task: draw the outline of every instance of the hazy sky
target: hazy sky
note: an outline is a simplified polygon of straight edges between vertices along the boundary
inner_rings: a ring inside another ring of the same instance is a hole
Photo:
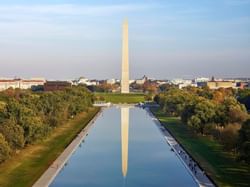
[[[64,79],[82,76],[101,79],[110,78],[120,78],[121,54],[121,27],[123,19],[128,17],[129,25],[130,67],[131,78],[139,78],[145,74],[150,77],[163,78],[205,76],[229,77],[250,76],[250,0],[142,0],[98,0],[39,0],[0,0],[0,77],[27,77],[41,76],[51,79]]]

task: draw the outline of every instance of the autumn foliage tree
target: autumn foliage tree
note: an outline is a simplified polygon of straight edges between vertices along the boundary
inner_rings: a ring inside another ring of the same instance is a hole
[[[200,134],[212,136],[222,144],[225,150],[231,151],[235,151],[237,147],[238,143],[238,137],[241,137],[240,149],[240,153],[246,155],[242,157],[245,159],[247,154],[249,155],[248,149],[250,146],[248,139],[248,128],[249,128],[247,124],[241,126],[249,117],[245,105],[241,103],[237,100],[237,96],[235,91],[231,89],[225,89],[211,90],[206,87],[204,88],[186,88],[182,90],[174,88],[170,88],[163,92],[155,96],[155,101],[160,105],[160,109],[168,116],[180,116],[183,124],[187,125],[197,133]],[[238,132],[241,127],[240,134]]]
[[[1,92],[0,93],[0,163],[7,159],[11,153],[23,148],[26,145],[35,143],[35,142],[44,138],[55,128],[60,125],[73,116],[78,114],[81,112],[88,112],[88,108],[92,106],[93,96],[84,86],[77,86],[60,91],[36,93],[33,93],[29,90],[21,90],[19,89],[15,90],[11,89]]]

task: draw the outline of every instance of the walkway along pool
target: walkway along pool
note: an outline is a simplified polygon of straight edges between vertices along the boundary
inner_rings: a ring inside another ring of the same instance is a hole
[[[140,186],[147,187],[153,187],[172,186],[176,187],[181,186],[198,186],[198,185],[176,154],[166,142],[166,140],[152,120],[147,111],[136,107],[122,106],[120,107],[113,107],[104,109],[102,113],[93,124],[92,128],[88,131],[88,135],[68,160],[67,164],[63,167],[50,186],[53,187],[108,187],[136,187]]]

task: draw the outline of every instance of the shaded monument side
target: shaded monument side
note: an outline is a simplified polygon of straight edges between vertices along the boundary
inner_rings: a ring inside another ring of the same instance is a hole
[[[128,38],[128,22],[126,19],[123,24],[122,44],[122,69],[121,86],[121,93],[129,93],[129,55]]]

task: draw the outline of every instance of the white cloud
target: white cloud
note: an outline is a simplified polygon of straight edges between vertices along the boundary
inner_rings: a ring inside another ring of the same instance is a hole
[[[100,35],[100,31],[96,25],[100,26],[100,24],[103,24],[99,18],[100,17],[119,15],[129,15],[129,13],[134,12],[146,11],[155,7],[156,7],[156,4],[140,4],[137,3],[133,4],[127,4],[105,5],[78,5],[74,4],[34,5],[0,5],[0,34],[1,42],[5,41],[9,41],[10,37],[14,40],[17,38],[30,38],[42,36],[44,37],[51,36],[57,37],[64,36],[68,38],[72,37],[75,38],[80,36],[88,39],[92,38],[92,39],[96,38]],[[94,24],[91,23],[92,17],[97,19]],[[106,32],[106,30],[102,28],[102,32]]]
[[[19,13],[20,14],[49,14],[70,15],[84,15],[93,16],[108,15],[125,12],[146,10],[152,8],[152,4],[128,4],[110,5],[94,6],[86,5],[64,4],[60,4],[58,5],[15,5],[1,6],[0,9],[1,15],[13,13],[15,14]]]

